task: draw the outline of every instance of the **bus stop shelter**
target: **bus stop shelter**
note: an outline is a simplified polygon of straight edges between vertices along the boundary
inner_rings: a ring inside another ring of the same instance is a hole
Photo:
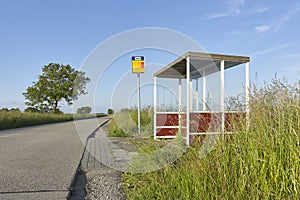
[[[250,58],[243,56],[212,54],[196,52],[187,52],[187,53],[178,58],[154,74],[154,139],[163,138],[174,138],[179,132],[186,140],[187,145],[189,145],[191,136],[205,134],[217,134],[229,132],[230,123],[229,118],[236,116],[236,117],[248,115],[249,111],[249,89],[250,85],[249,76],[249,66]],[[226,110],[225,103],[225,75],[224,71],[230,68],[244,65],[244,87],[245,109],[243,112],[231,111]],[[174,112],[158,110],[157,99],[157,87],[159,79],[175,79],[178,84],[178,110]],[[217,75],[219,79],[219,83],[218,100],[219,104],[217,110],[210,110],[207,104],[208,99],[207,94],[207,82],[206,78],[212,74]],[[202,96],[199,100],[199,85],[202,85]],[[185,81],[185,88],[181,87]],[[193,81],[195,87],[193,89]],[[186,94],[182,94],[184,90]],[[195,94],[195,98],[191,95]]]

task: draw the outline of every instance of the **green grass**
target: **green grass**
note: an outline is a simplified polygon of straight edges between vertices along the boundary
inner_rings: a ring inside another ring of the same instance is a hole
[[[137,109],[122,109],[121,111],[113,115],[113,117],[110,124],[109,132],[109,136],[114,137],[121,137],[132,136],[136,136],[138,132],[137,126],[138,118],[138,114]],[[150,106],[141,110],[141,135],[144,136],[151,136],[153,133],[153,110]]]
[[[213,150],[204,157],[199,156],[200,146],[189,148],[181,158],[164,168],[150,173],[142,173],[138,174],[130,173],[124,173],[123,178],[124,186],[128,199],[300,199],[300,109],[300,89],[274,79],[273,82],[258,89],[254,87],[251,98],[251,106],[250,125],[248,128],[244,123],[240,124],[236,124],[235,134],[231,135],[230,139],[221,136]],[[145,145],[140,145],[141,148],[146,149]]]
[[[0,130],[10,129],[24,127],[38,125],[67,121],[71,121],[75,119],[77,120],[82,119],[92,118],[96,116],[98,117],[107,116],[104,114],[96,114],[98,115],[88,114],[83,115],[75,114],[76,115],[70,114],[55,114],[35,113],[31,113],[11,112],[7,112],[1,113],[0,111]]]

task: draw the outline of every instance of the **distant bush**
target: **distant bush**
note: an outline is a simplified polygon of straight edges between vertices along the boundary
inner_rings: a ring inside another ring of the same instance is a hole
[[[1,110],[0,108],[0,112],[3,113],[9,112],[9,109],[7,108],[2,108]]]
[[[1,110],[0,108],[0,113],[14,112],[21,112],[19,108],[12,108],[10,109],[6,108],[2,108]]]
[[[18,108],[13,108],[8,111],[10,112],[16,112],[21,113],[21,110]]]
[[[110,115],[114,114],[114,110],[110,108],[109,108],[107,112],[108,115]]]
[[[91,107],[87,106],[83,107],[77,109],[77,114],[87,114],[91,113],[92,109]]]
[[[37,108],[31,107],[27,107],[24,111],[24,112],[29,113],[39,113],[40,112]]]

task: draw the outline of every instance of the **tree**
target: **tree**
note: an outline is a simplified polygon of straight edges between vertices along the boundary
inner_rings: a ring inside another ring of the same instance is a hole
[[[88,106],[83,107],[79,108],[77,110],[78,115],[79,114],[89,114],[91,112],[92,108]]]
[[[0,108],[0,112],[5,113],[9,112],[9,109],[7,108],[2,108],[1,110]]]
[[[6,108],[2,108],[1,110],[0,108],[0,113],[5,113],[12,112],[17,113],[21,113],[21,110],[18,108],[12,108],[10,109]]]
[[[18,108],[12,108],[8,111],[10,112],[21,113],[21,110]]]
[[[68,105],[72,105],[73,101],[78,99],[78,96],[86,94],[85,90],[86,84],[91,80],[87,77],[86,77],[84,72],[77,71],[69,65],[62,65],[54,63],[49,64],[42,67],[43,74],[38,77],[38,82],[33,82],[33,86],[29,86],[23,94],[26,100],[27,100],[26,104],[33,109],[30,110],[37,110],[40,112],[48,112],[57,113],[58,109],[58,104],[61,100],[65,100],[68,104]]]
[[[27,107],[24,111],[24,112],[31,113],[36,113],[40,112],[39,109],[32,107]]]
[[[114,110],[110,108],[109,108],[107,112],[109,115],[114,114]]]

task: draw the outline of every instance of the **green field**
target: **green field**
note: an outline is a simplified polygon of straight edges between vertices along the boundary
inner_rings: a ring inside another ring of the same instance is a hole
[[[252,87],[251,96],[251,112],[249,120],[250,123],[248,128],[244,123],[236,124],[235,134],[232,134],[230,138],[221,135],[216,145],[206,156],[201,155],[200,146],[190,147],[181,158],[164,168],[150,173],[143,173],[139,174],[129,173],[123,173],[123,183],[128,199],[248,199],[300,199],[300,113],[300,90],[298,85],[293,86],[278,80],[273,80],[272,83],[266,85],[261,88]],[[152,140],[151,145],[149,142],[139,145],[140,151],[150,151],[154,149],[150,146],[158,142]]]
[[[0,112],[0,130],[1,130],[24,127],[37,125],[53,123],[59,122],[70,121],[76,119],[84,119],[91,118],[97,116],[97,117],[106,116],[105,114],[96,114],[98,115],[88,114],[83,115],[75,114],[76,115],[70,114],[56,114],[36,113],[32,113],[10,112]]]

